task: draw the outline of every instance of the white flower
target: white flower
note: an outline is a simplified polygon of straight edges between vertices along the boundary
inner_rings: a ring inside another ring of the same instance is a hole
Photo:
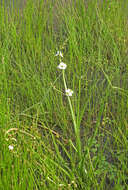
[[[8,146],[9,150],[13,150],[15,148],[11,145]]]
[[[65,63],[62,62],[56,67],[62,70],[65,70],[67,66]]]
[[[67,96],[72,96],[73,92],[71,89],[66,89],[65,91]]]
[[[59,56],[63,58],[62,52],[61,51],[57,51],[57,54],[56,52],[55,56]]]

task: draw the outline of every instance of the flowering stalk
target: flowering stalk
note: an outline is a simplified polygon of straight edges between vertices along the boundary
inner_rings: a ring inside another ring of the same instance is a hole
[[[76,147],[78,154],[79,162],[81,159],[81,145],[80,136],[80,132],[79,125],[77,125],[78,121],[76,124],[76,119],[75,114],[74,114],[72,105],[71,101],[70,96],[72,96],[73,92],[72,90],[67,88],[67,86],[65,78],[65,70],[67,67],[67,65],[61,61],[61,59],[63,56],[61,52],[59,50],[55,56],[60,56],[60,64],[56,67],[61,70],[62,70],[63,78],[63,79],[65,90],[66,96],[67,94],[68,101],[70,108],[71,113],[74,127],[76,138]]]
[[[77,126],[75,115],[73,111],[73,109],[70,97],[68,96],[67,96],[70,108],[73,121],[74,127],[76,138],[77,152],[78,150],[79,159],[81,159],[81,148],[80,133],[79,128]],[[65,77],[65,72],[63,69],[62,73],[63,71],[63,78],[65,90],[66,92],[67,88]]]

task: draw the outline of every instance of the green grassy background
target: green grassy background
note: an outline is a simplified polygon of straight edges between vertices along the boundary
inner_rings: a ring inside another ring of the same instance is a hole
[[[118,190],[126,190],[128,185],[128,162],[127,158],[128,154],[128,115],[127,113],[128,107],[128,6],[126,0],[113,0],[109,1],[87,0],[66,1],[61,0],[51,1],[37,0],[36,2],[32,0],[27,0],[22,9],[10,9],[0,6],[0,105],[0,190],[53,189],[59,190],[68,189],[94,189],[105,190],[109,189]],[[77,143],[71,114],[67,98],[64,94],[64,88],[62,72],[56,68],[61,61],[55,55],[58,50],[63,52],[63,62],[67,64],[67,68],[65,72],[66,81],[69,88],[73,89],[74,93],[71,99],[74,113],[76,117],[77,125],[80,130],[79,138],[81,142],[81,157],[79,157],[77,150]],[[13,145],[14,149],[11,152],[7,146]]]

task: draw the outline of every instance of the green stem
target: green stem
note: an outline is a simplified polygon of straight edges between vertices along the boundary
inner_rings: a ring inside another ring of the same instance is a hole
[[[73,109],[70,98],[71,97],[67,96],[70,108],[73,121],[74,127],[76,138],[77,152],[78,150],[79,159],[81,159],[81,148],[80,133],[79,128],[77,126],[75,115],[73,111]],[[63,69],[63,78],[65,90],[67,90],[67,86],[65,78],[65,72]]]

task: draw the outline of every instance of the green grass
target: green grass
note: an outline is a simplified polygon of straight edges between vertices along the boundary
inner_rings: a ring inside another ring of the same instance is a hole
[[[37,0],[27,0],[23,9],[10,9],[0,6],[0,105],[0,190],[39,190],[46,189],[65,190],[70,189],[95,190],[126,190],[128,185],[128,119],[128,63],[128,6],[125,0],[100,1],[96,0],[90,1],[78,0],[66,3],[62,0],[51,1]],[[59,70],[57,67],[62,60],[67,66],[65,71]],[[73,96],[69,97],[65,95],[65,88],[73,89]],[[54,55],[60,50],[63,54],[63,58]],[[13,146],[14,150],[9,150],[9,145]],[[19,5],[15,0],[15,8]]]

